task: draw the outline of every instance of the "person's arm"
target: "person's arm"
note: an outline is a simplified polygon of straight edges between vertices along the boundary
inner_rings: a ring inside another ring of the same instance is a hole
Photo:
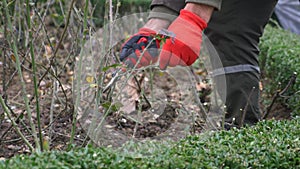
[[[211,6],[198,3],[194,3],[191,2],[187,3],[184,9],[185,9],[194,13],[204,20],[205,20],[207,24],[208,23],[215,8]]]

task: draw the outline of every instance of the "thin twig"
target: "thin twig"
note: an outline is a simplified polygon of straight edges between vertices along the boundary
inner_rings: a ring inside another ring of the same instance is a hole
[[[19,123],[20,121],[21,124],[28,133],[31,133],[29,127],[28,129],[28,125],[24,123],[22,118],[24,115],[25,111],[21,112],[17,117],[17,115],[10,106],[6,103],[5,102],[6,106],[14,118],[16,118],[15,121],[17,123]],[[1,141],[12,128],[13,128],[13,124],[9,124],[11,125],[5,130],[0,138]],[[22,92],[20,92],[16,95],[20,95],[18,94]],[[11,99],[14,100],[14,99],[15,98]],[[12,100],[11,102],[13,102]]]
[[[293,74],[290,79],[290,80],[286,86],[279,94],[279,96],[283,96],[284,94],[284,92],[285,94],[287,90],[295,84],[297,76],[297,73],[295,72],[293,72]]]
[[[6,55],[6,50],[5,46],[3,52],[2,50],[3,54],[2,52],[3,56],[3,82],[2,80],[3,86],[2,84],[3,89],[3,93],[2,97],[4,97],[4,100],[6,104],[7,102],[6,87],[6,58],[7,60]],[[4,38],[6,41],[7,37],[7,26],[8,25],[4,24]],[[6,20],[5,16],[4,19],[5,20]]]
[[[57,86],[56,81],[53,81],[53,89],[51,102],[50,109],[50,125],[48,125],[49,127],[49,145],[51,145],[52,134],[53,130],[52,129],[53,120],[54,112],[53,114],[54,110],[55,98],[55,93],[57,89]]]
[[[41,77],[38,83],[38,85],[39,87],[41,82],[44,78],[49,72],[54,63],[56,56],[57,53],[61,45],[63,40],[65,37],[66,32],[69,25],[71,13],[73,8],[73,6],[75,2],[75,0],[72,0],[68,13],[66,20],[66,23],[64,28],[63,31],[62,35],[60,37],[59,41],[51,58],[50,59],[50,64],[46,71]]]
[[[143,95],[142,96],[147,104],[148,106],[146,107],[151,108],[152,107],[151,104],[147,98],[144,92],[142,92],[143,88],[142,88],[141,84],[144,78],[144,73],[142,77],[139,81],[135,75],[134,78],[134,79],[137,85],[138,89],[139,90],[137,90],[139,95]]]
[[[50,3],[49,1],[43,17],[42,18],[39,12],[38,12],[36,8],[34,8],[34,10],[38,17],[41,23],[41,25],[39,27],[37,32],[36,32],[34,37],[39,37],[37,36],[41,29],[43,28],[44,32],[45,32],[46,38],[52,51],[54,51],[54,48],[50,40],[50,38],[48,34],[48,32],[44,23],[44,20],[49,8],[50,4]]]
[[[9,131],[13,128],[13,124],[11,124],[3,133],[1,137],[0,136],[0,141],[4,138]],[[18,123],[21,117],[24,116],[24,113],[22,113],[16,118],[15,122]],[[17,116],[16,115],[7,104],[6,105],[8,109],[8,111],[9,109],[11,113],[13,116]],[[23,126],[27,126],[23,123],[22,121]],[[30,132],[29,133],[31,132],[28,130],[26,130]]]
[[[290,79],[288,83],[284,89],[280,91],[279,90],[277,91],[276,92],[273,97],[272,100],[271,104],[268,106],[266,110],[261,119],[266,119],[268,116],[274,104],[278,97],[282,97],[285,92],[295,84],[297,76],[297,73],[295,72],[293,72],[293,74]]]
[[[14,119],[13,119],[9,110],[5,104],[3,99],[1,95],[0,98],[0,103],[2,107],[8,118],[9,118],[13,125],[18,135],[21,137],[25,144],[29,147],[32,152],[34,151],[34,148],[22,133],[19,128]]]
[[[255,89],[257,88],[253,87],[247,99],[247,102],[244,108],[240,122],[239,127],[241,128],[244,124],[245,117],[246,115],[250,100],[253,94]]]
[[[137,121],[140,121],[142,109],[143,109],[143,105],[141,104],[139,104],[138,106],[138,110],[137,114],[138,112],[137,116],[138,120],[134,120],[136,121],[132,137],[133,138],[137,137],[136,136],[136,134],[138,127],[139,123]],[[151,105],[145,96],[144,92],[144,88],[141,87],[140,83],[144,78],[142,75],[141,81],[138,81],[136,77],[137,76],[134,76],[134,80],[135,80],[139,89],[138,90],[139,94],[141,94],[144,98],[148,105],[149,106],[151,107]]]
[[[13,138],[15,139],[1,140],[0,139],[0,143],[11,143],[21,141],[19,140],[23,141],[22,138]],[[24,136],[25,138],[29,138],[33,136]]]

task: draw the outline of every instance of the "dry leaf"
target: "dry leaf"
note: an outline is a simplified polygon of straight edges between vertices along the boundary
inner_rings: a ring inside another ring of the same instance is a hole
[[[20,146],[12,145],[8,145],[7,148],[13,150],[20,150],[22,148]]]
[[[87,75],[86,80],[88,83],[93,83],[94,82],[94,78],[92,76],[88,76]]]
[[[53,52],[52,51],[51,47],[48,45],[43,46],[45,47],[45,52],[44,56],[48,58],[50,58]]]
[[[16,62],[16,59],[14,54],[11,54],[10,56],[13,61]]]
[[[65,90],[73,89],[72,88],[70,85],[66,84],[62,84],[62,88]]]
[[[71,76],[75,73],[73,71],[69,71],[68,70],[67,75]]]

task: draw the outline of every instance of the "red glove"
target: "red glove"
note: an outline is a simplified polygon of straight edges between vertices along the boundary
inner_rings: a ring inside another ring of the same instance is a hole
[[[134,67],[136,63],[137,63],[140,57],[142,56],[142,57],[138,65],[137,66],[138,68],[144,66],[146,66],[152,63],[155,63],[158,59],[158,50],[160,47],[160,40],[157,39],[153,40],[153,39],[156,34],[156,32],[152,30],[145,28],[141,28],[138,33],[129,38],[122,46],[122,48],[120,54],[120,60],[124,62],[127,66],[132,67]],[[145,52],[144,49],[148,46],[147,50]],[[149,45],[150,41],[152,43]],[[144,52],[143,56],[142,55],[143,51]]]
[[[177,65],[189,66],[195,62],[198,57],[200,53],[200,48],[202,40],[202,31],[207,27],[207,23],[201,18],[197,15],[187,10],[181,10],[179,15],[169,27],[168,30],[175,33],[175,39],[171,38],[166,40],[166,42],[163,47],[160,56],[160,68],[165,70],[168,65],[173,67]]]

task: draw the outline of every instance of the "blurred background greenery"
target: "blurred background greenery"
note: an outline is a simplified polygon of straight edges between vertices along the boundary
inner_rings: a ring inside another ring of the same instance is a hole
[[[113,10],[115,13],[118,9],[118,13],[119,17],[130,14],[134,13],[145,12],[149,11],[151,2],[151,0],[113,0],[113,6],[114,6]],[[93,20],[96,26],[99,27],[103,26],[104,21],[105,17],[105,9],[108,9],[109,4],[105,3],[108,1],[104,0],[92,0],[90,1],[93,7],[94,7]]]

